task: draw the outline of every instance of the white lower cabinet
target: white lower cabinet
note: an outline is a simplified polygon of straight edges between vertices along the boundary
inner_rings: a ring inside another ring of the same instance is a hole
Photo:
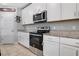
[[[59,37],[50,36],[44,35],[43,38],[43,55],[46,56],[59,56],[59,41],[58,43]]]
[[[29,33],[19,32],[18,33],[18,42],[24,46],[28,48],[29,48]]]
[[[49,42],[44,43],[44,51],[43,49],[44,53],[43,55],[46,56],[59,56],[59,43],[53,42],[47,41]]]
[[[79,40],[77,39],[68,38],[62,37],[58,37],[54,36],[44,35],[43,38],[43,55],[46,56],[79,56],[79,47],[78,49],[79,45]]]
[[[75,39],[69,38],[60,37],[60,56],[78,56],[79,50],[78,52],[79,48],[78,49],[79,46],[79,39]]]
[[[78,55],[78,51],[76,47],[69,46],[67,45],[61,44],[60,47],[60,56],[77,56]]]

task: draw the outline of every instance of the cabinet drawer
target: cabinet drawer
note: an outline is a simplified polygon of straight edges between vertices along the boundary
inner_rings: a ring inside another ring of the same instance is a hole
[[[59,56],[59,43],[48,41],[44,41],[43,50],[44,48],[43,53],[46,57],[47,56]]]
[[[60,47],[60,56],[77,56],[78,54],[77,48],[75,47],[70,46],[61,44]]]
[[[22,36],[27,37],[29,36],[29,33],[22,33]]]
[[[75,39],[69,38],[60,37],[60,43],[71,45],[79,47],[79,39]]]
[[[52,36],[44,35],[43,37],[44,41],[50,41],[59,42],[59,37]]]

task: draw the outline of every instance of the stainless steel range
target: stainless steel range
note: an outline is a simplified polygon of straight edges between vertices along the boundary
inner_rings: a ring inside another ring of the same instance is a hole
[[[30,35],[30,50],[35,54],[39,56],[42,56],[43,54],[43,33],[45,33],[49,32],[50,28],[47,26],[43,26],[45,27],[38,27],[37,30],[38,28],[37,32],[31,32]]]

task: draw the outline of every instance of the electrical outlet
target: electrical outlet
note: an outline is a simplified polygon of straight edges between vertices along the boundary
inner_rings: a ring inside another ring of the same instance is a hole
[[[54,28],[53,26],[54,30],[56,29],[55,25]]]
[[[76,26],[72,26],[72,29],[75,30],[76,30]]]

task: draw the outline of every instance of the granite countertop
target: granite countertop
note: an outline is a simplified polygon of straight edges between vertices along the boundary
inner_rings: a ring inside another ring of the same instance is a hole
[[[56,30],[58,31],[55,30],[53,31],[48,32],[50,33],[45,33],[45,35],[55,36],[60,37],[71,38],[75,39],[79,39],[79,31],[77,30],[65,30],[67,31],[63,30]]]
[[[18,32],[19,32],[30,33],[25,31],[25,30],[18,30]]]

